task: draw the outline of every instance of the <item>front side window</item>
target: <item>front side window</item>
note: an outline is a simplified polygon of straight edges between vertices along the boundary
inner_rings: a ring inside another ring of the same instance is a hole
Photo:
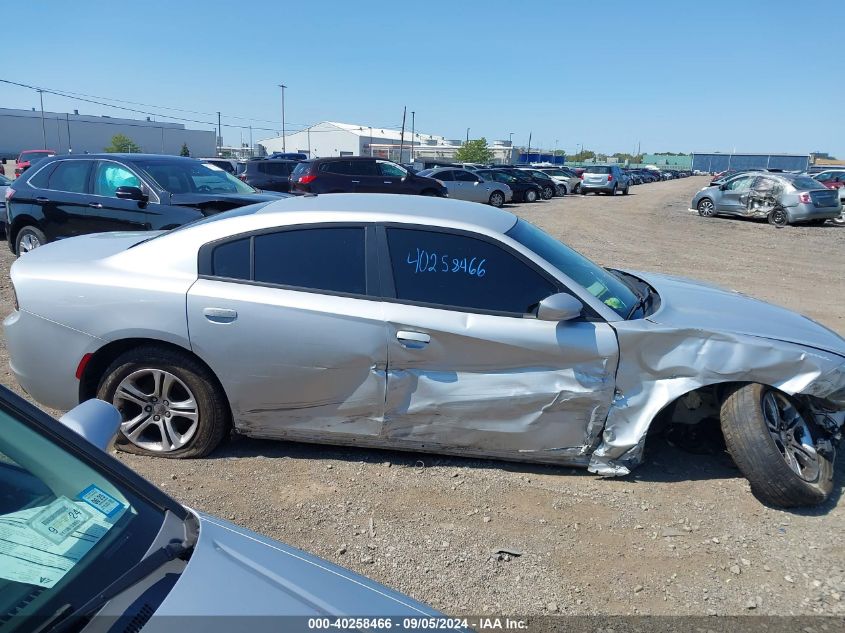
[[[66,160],[60,162],[50,175],[48,185],[48,189],[73,193],[86,193],[88,180],[92,161],[84,160]]]
[[[125,167],[116,163],[108,162],[99,162],[95,172],[93,194],[101,196],[116,197],[116,192],[119,187],[124,186],[141,187],[141,181],[129,170]]]
[[[315,290],[356,294],[366,294],[365,252],[364,229],[360,227],[322,227],[318,228],[296,229],[254,236],[254,281]]]
[[[189,160],[159,160],[153,159],[132,161],[136,165],[143,170],[163,189],[173,194],[204,193],[257,193],[256,189],[216,166]]]
[[[754,179],[753,177],[739,177],[726,183],[725,189],[731,191],[745,191],[749,189]]]
[[[460,309],[499,312],[523,315],[531,312],[541,300],[556,292],[555,284],[510,252],[488,241],[464,235],[415,229],[387,228],[387,235],[397,299]]]
[[[383,162],[379,162],[378,165],[381,175],[387,177],[403,178],[407,176],[406,171],[400,167],[391,163]]]

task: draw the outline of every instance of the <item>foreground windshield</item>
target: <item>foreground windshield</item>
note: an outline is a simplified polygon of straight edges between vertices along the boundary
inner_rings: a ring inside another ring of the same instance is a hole
[[[0,408],[0,629],[6,619],[29,612],[49,615],[62,603],[78,607],[115,580],[125,568],[139,561],[157,534],[164,514],[97,469],[4,410]]]
[[[637,297],[630,288],[617,277],[526,221],[520,220],[505,234],[528,248],[585,288],[588,292],[603,302],[621,316],[626,317],[636,303]]]
[[[139,160],[134,163],[147,172],[158,184],[164,190],[174,194],[199,193],[239,193],[243,194],[256,193],[256,189],[216,166],[188,160]]]

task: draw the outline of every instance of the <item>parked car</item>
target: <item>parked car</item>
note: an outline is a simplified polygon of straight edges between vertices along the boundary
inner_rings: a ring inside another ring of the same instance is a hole
[[[300,161],[277,159],[255,159],[246,162],[244,170],[237,175],[239,179],[260,190],[290,192],[290,177],[294,169]]]
[[[513,199],[513,192],[508,184],[495,180],[487,180],[472,172],[464,169],[448,168],[437,168],[418,172],[417,176],[435,179],[446,187],[449,198],[489,204],[495,207],[500,207]]]
[[[42,160],[13,183],[6,197],[8,222],[7,239],[11,251],[19,255],[52,241],[83,234],[107,231],[136,231],[170,229],[215,213],[250,204],[277,199],[281,194],[263,194],[219,168],[210,167],[195,159],[173,156],[138,154],[90,154],[56,156]]]
[[[580,189],[580,193],[584,195],[591,193],[602,193],[613,195],[620,191],[626,196],[629,192],[630,182],[622,170],[618,165],[609,165],[603,166],[597,165],[587,167],[582,175],[582,181]]]
[[[545,167],[538,170],[546,174],[555,181],[558,195],[564,196],[570,193],[577,193],[580,187],[581,182],[580,178],[573,173],[566,170],[554,167],[551,168]]]
[[[438,615],[425,605],[334,564],[226,521],[185,507],[106,452],[121,423],[120,413],[110,404],[94,399],[79,405],[57,421],[8,390],[0,386],[0,487],[3,491],[0,521],[0,581],[4,606],[4,627],[17,632],[89,630],[104,622],[111,631],[172,630],[174,621],[182,633],[234,630],[279,631],[280,616],[288,616],[284,629],[305,630],[308,616],[330,616],[398,618]],[[291,616],[302,617],[301,628]]]
[[[200,161],[206,164],[215,166],[231,174],[236,174],[236,166],[238,161],[234,159],[216,158],[199,158]]]
[[[703,217],[711,217],[721,214],[767,219],[769,223],[778,226],[800,223],[822,224],[829,219],[841,223],[842,204],[836,191],[825,188],[821,183],[807,176],[788,174],[760,173],[750,172],[737,175],[720,185],[707,187],[699,191],[692,199],[692,207]]]
[[[300,152],[275,152],[270,154],[267,158],[274,159],[291,160],[300,161],[308,159],[308,155],[304,153]]]
[[[529,223],[501,209],[461,201],[411,196],[339,194],[295,197],[239,209],[149,239],[143,234],[113,233],[78,237],[51,244],[15,261],[9,276],[18,302],[4,322],[11,371],[25,391],[44,406],[66,410],[94,396],[116,405],[123,418],[116,446],[135,452],[179,458],[207,456],[231,430],[255,437],[469,455],[580,466],[605,475],[623,475],[640,462],[653,418],[680,406],[685,424],[719,415],[729,452],[761,500],[783,506],[820,503],[832,492],[833,444],[845,421],[845,338],[801,315],[734,292],[672,276],[601,268]]]
[[[303,161],[298,164],[290,176],[290,191],[308,193],[391,193],[446,197],[448,194],[445,186],[433,179],[414,174],[392,161],[368,157],[343,157],[341,158],[320,158]]]
[[[631,185],[639,185],[643,183],[643,179],[640,173],[634,170],[624,169],[623,172],[628,178]]]
[[[506,185],[513,191],[513,202],[523,202],[532,203],[540,199],[542,194],[540,188],[534,181],[529,178],[519,178],[499,169],[481,169],[475,173],[488,181],[494,181],[502,183]]]
[[[5,236],[7,216],[6,207],[6,198],[9,187],[13,182],[1,174],[0,176],[0,233]]]
[[[56,155],[55,150],[48,150],[25,150],[20,153],[17,159],[15,169],[15,178],[17,178],[32,165],[43,159]]]
[[[519,178],[528,179],[540,187],[542,199],[547,200],[553,198],[557,193],[557,186],[553,179],[548,175],[541,172],[535,173],[539,170],[529,170],[522,168],[508,166],[504,166],[497,169]]]
[[[845,169],[841,170],[830,170],[818,173],[812,176],[812,177],[829,189],[833,189],[837,190],[841,201],[845,202]]]

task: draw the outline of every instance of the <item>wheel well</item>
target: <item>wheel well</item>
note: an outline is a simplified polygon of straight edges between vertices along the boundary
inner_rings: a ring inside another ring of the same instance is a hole
[[[33,226],[40,229],[39,222],[34,217],[27,215],[16,216],[8,230],[9,239],[14,249],[18,232],[25,226]]]
[[[698,203],[697,206],[700,206],[702,202],[706,200],[711,202],[712,205],[713,201],[709,196],[705,196],[701,198]]]
[[[205,361],[190,350],[178,345],[154,339],[140,338],[131,338],[111,342],[105,345],[95,352],[86,365],[83,374],[80,378],[79,397],[80,402],[96,397],[97,389],[105,371],[117,357],[130,350],[145,346],[152,346],[168,348],[190,356],[197,362],[203,365],[216,380],[223,393],[225,393],[214,372]]]
[[[440,196],[440,194],[437,190],[430,188],[428,188],[421,191],[420,195],[424,196],[429,195]]]

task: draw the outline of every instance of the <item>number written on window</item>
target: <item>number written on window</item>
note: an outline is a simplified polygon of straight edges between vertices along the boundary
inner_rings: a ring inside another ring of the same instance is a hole
[[[486,259],[477,257],[465,257],[457,258],[451,257],[447,254],[440,254],[417,248],[413,251],[409,251],[407,257],[407,263],[414,267],[414,273],[432,272],[451,273],[463,273],[480,278],[485,276],[487,271],[485,267]]]

